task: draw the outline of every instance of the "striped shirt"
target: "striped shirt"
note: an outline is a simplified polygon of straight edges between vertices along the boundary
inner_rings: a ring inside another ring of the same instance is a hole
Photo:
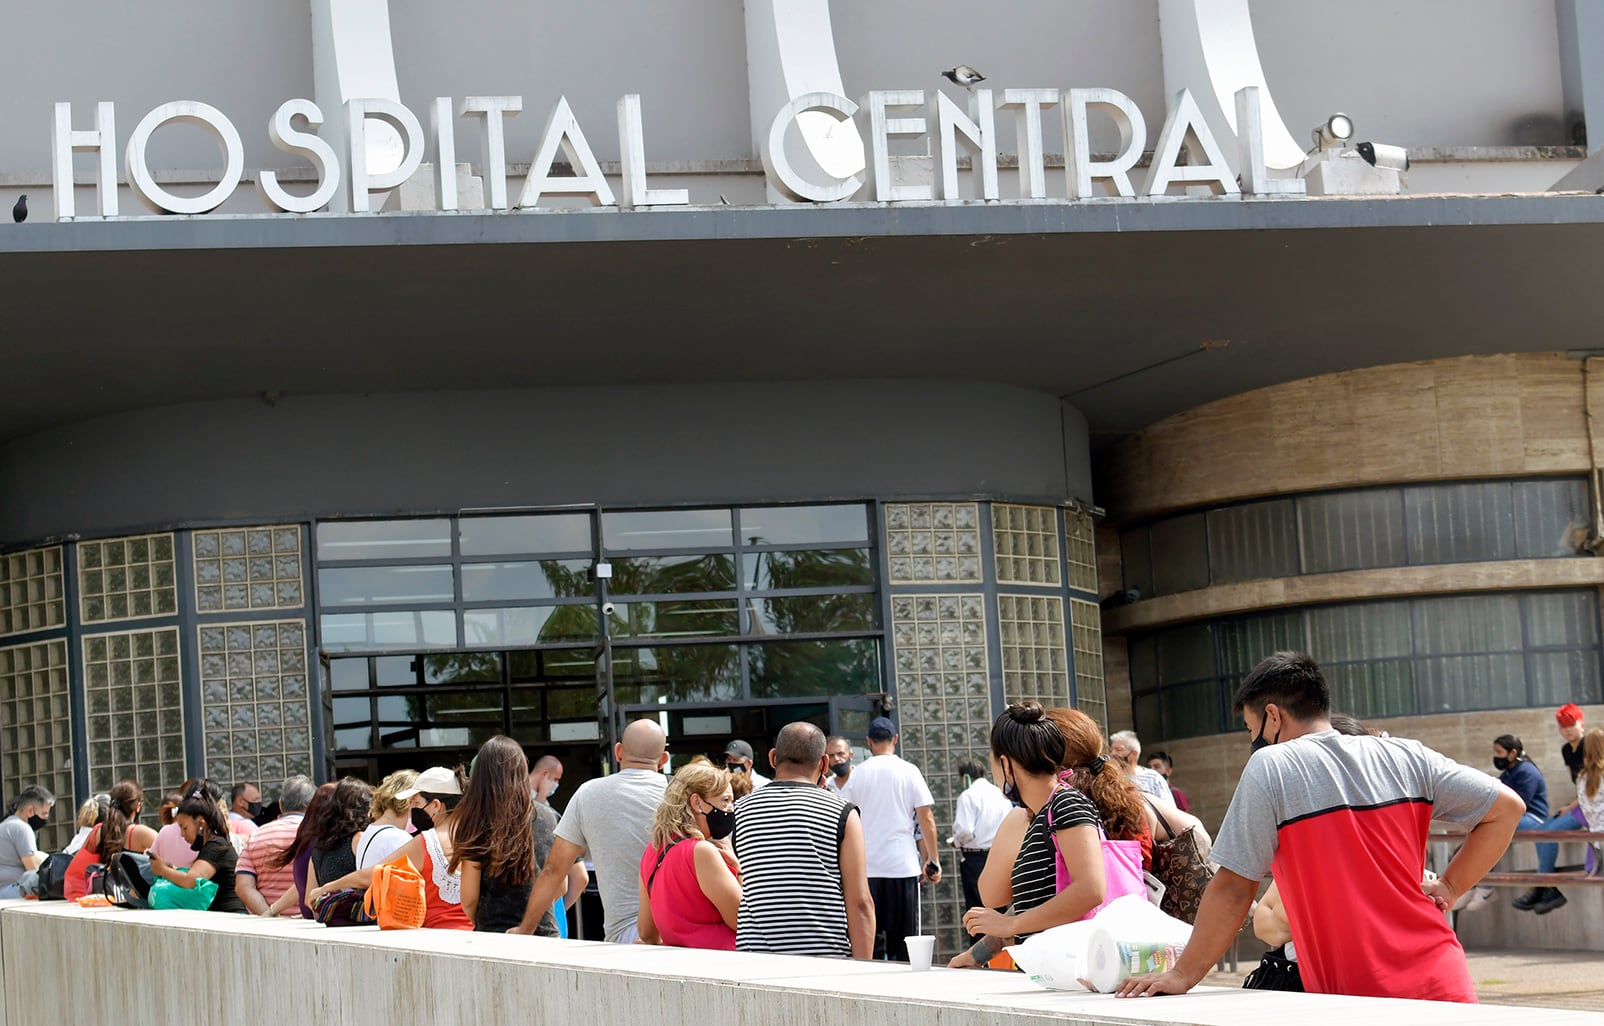
[[[1032,820],[1022,842],[1011,873],[1013,903],[1016,912],[1024,912],[1044,904],[1057,894],[1056,865],[1058,854],[1052,833],[1081,825],[1098,826],[1099,818],[1096,808],[1086,796],[1074,788],[1063,787],[1056,790],[1049,802]]]
[[[738,913],[737,950],[842,957],[852,956],[838,859],[847,819],[855,807],[826,789],[797,781],[776,780],[737,802],[734,846],[741,868],[742,895]]]

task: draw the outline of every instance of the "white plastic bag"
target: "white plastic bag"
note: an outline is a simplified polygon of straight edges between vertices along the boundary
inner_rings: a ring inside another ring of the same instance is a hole
[[[1191,926],[1162,912],[1147,901],[1144,895],[1128,895],[1117,899],[1101,910],[1091,919],[1050,928],[1006,949],[1018,965],[1033,981],[1048,989],[1065,990],[1086,990],[1079,980],[1083,977],[1098,983],[1092,975],[1094,962],[1101,977],[1109,978],[1111,964],[1127,963],[1118,952],[1118,944],[1165,947],[1173,957],[1190,940]],[[1094,959],[1091,949],[1094,933],[1099,940],[1099,949]]]

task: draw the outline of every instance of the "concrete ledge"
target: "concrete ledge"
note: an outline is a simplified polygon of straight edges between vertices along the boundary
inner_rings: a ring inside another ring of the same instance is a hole
[[[433,1026],[491,1026],[533,1023],[686,1026],[720,1023],[771,1026],[827,1021],[834,1026],[962,1026],[1153,1023],[1181,1026],[1229,1026],[1252,1021],[1319,1022],[1383,1021],[1392,1026],[1509,1022],[1516,1008],[1203,988],[1184,997],[1124,1002],[1111,996],[1044,991],[1019,974],[941,970],[916,974],[896,965],[431,931],[380,932],[373,928],[330,930],[308,923],[195,913],[81,909],[74,905],[9,902],[0,906],[0,949],[6,1022],[125,1026],[132,1008],[140,1021],[255,1025],[265,1020],[369,1026],[428,1021]],[[1542,1010],[1546,1026],[1597,1024],[1591,1013]]]

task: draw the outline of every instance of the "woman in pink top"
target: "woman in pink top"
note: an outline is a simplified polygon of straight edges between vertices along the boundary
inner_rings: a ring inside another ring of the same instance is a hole
[[[643,855],[640,868],[638,929],[641,942],[710,949],[735,950],[737,917],[741,894],[739,870],[730,842],[734,826],[733,797],[729,772],[704,761],[684,766],[670,782],[653,821],[652,840]]]
[[[184,796],[205,785],[205,781],[200,778],[192,778],[185,781],[178,791],[168,793],[160,806],[159,817],[162,826],[157,833],[155,842],[151,849],[154,854],[175,868],[189,868],[197,858],[197,853],[184,838],[176,821],[176,811]]]

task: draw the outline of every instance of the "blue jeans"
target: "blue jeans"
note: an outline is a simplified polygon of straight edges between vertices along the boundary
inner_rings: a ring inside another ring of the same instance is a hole
[[[1540,820],[1529,814],[1524,815],[1519,825],[1519,829],[1548,831],[1585,830],[1587,828],[1579,809],[1544,820]],[[1538,863],[1538,871],[1544,873],[1554,873],[1558,855],[1558,844],[1553,842],[1537,843]],[[1527,821],[1532,821],[1536,825],[1531,825]]]

